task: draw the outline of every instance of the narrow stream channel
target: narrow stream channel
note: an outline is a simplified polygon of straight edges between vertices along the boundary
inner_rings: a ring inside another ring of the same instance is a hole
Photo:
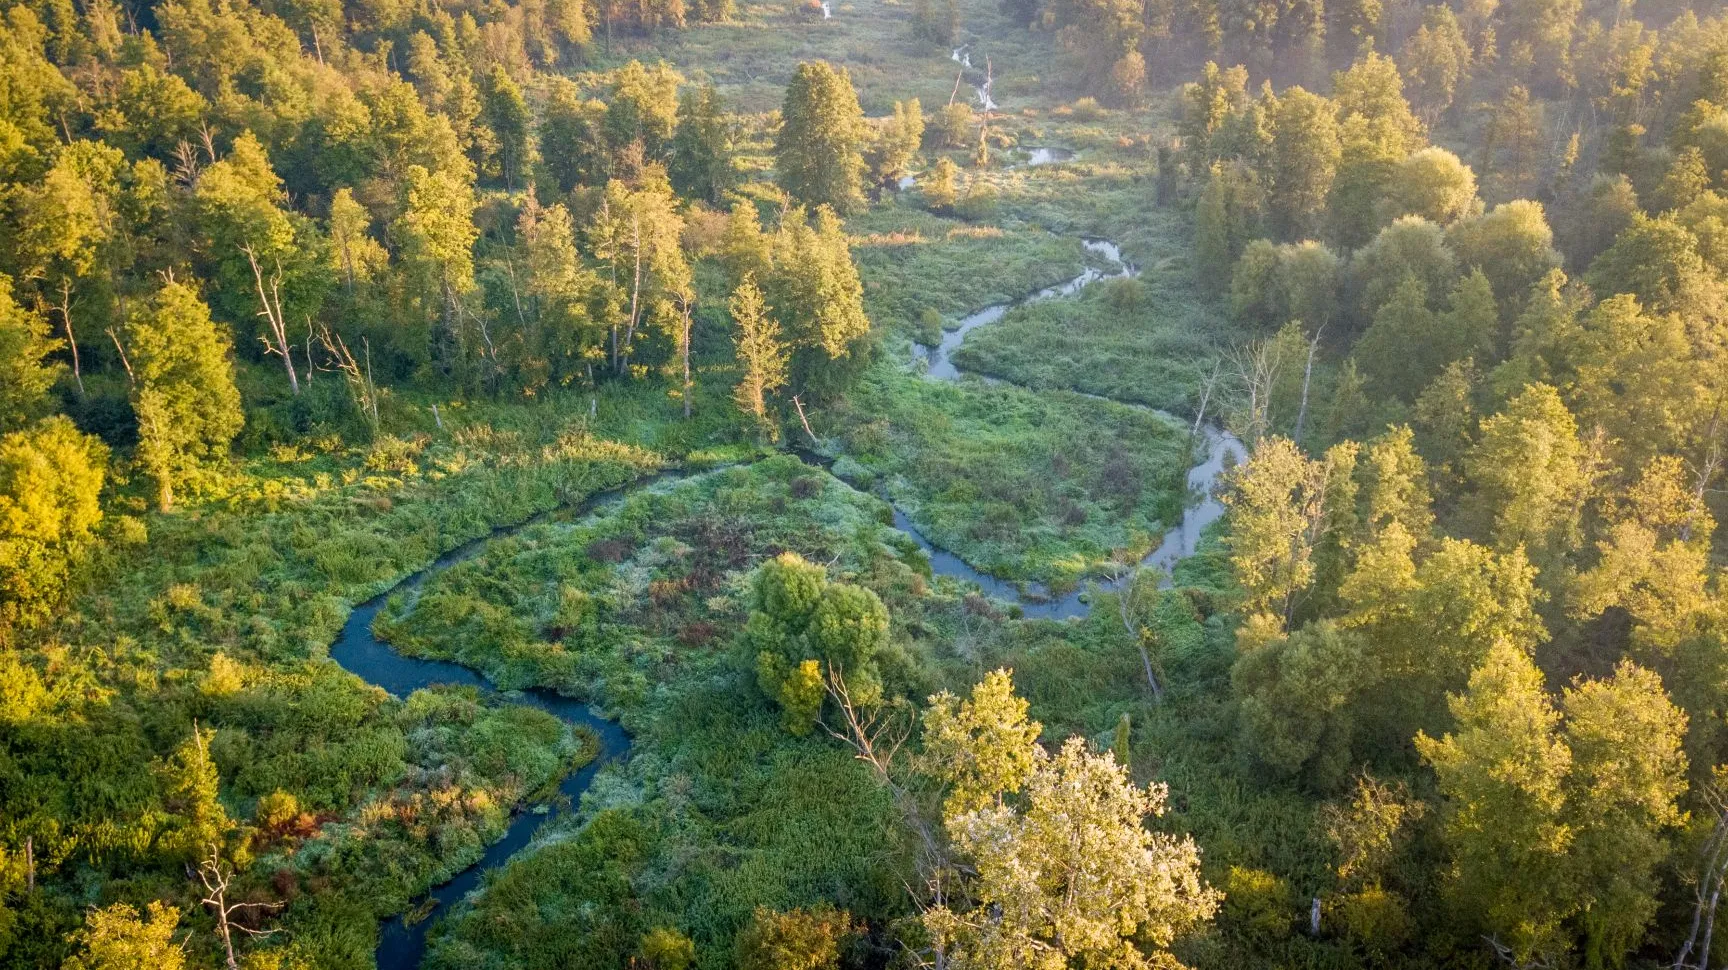
[[[1178,562],[1196,552],[1202,531],[1225,514],[1223,505],[1213,493],[1228,465],[1246,461],[1247,449],[1237,437],[1215,424],[1201,424],[1197,431],[1206,443],[1206,458],[1190,469],[1186,481],[1190,495],[1199,499],[1185,508],[1181,523],[1167,532],[1159,545],[1141,561],[1143,566],[1160,568],[1167,578]],[[1085,237],[1082,242],[1087,251],[1104,257],[1113,269],[1087,268],[1077,276],[1009,302],[987,306],[961,319],[956,329],[944,332],[936,348],[915,346],[914,354],[926,362],[926,379],[955,382],[963,375],[951,358],[971,331],[1002,319],[1012,308],[1073,295],[1097,280],[1136,277],[1139,270],[1122,256],[1120,245],[1108,240]],[[976,582],[991,597],[1018,603],[1026,617],[1066,618],[1085,615],[1089,609],[1086,589],[1078,589],[1060,597],[1051,597],[1035,586],[1027,595],[1015,584],[979,572],[957,556],[934,545],[916,529],[908,517],[896,506],[894,510],[895,526],[913,537],[931,558],[934,572]],[[1117,401],[1096,395],[1084,396],[1149,411],[1180,427],[1184,423],[1174,416],[1136,403]],[[1092,586],[1114,590],[1130,577],[1093,581]],[[1012,383],[999,378],[978,374],[989,383]]]
[[[1104,279],[1128,278],[1137,274],[1137,269],[1123,259],[1119,245],[1107,240],[1088,238],[1081,241],[1087,251],[1101,256],[1112,265],[1113,269],[1086,268],[1081,274],[1064,282],[1047,287],[1014,301],[988,306],[962,318],[956,329],[944,332],[938,347],[922,349],[921,353],[928,363],[926,377],[935,380],[957,380],[961,374],[952,362],[951,356],[973,329],[1001,320],[1010,310],[1021,306],[1074,295],[1091,283]]]
[[[404,656],[372,634],[373,621],[392,595],[417,589],[431,576],[480,552],[491,541],[551,517],[545,513],[462,544],[388,590],[353,608],[328,654],[346,670],[400,698],[437,684],[495,689],[481,674],[461,664]],[[485,874],[528,845],[539,827],[557,814],[550,811],[518,811],[511,817],[505,835],[486,849],[482,858],[409,908],[418,918],[411,922],[397,916],[382,921],[375,957],[379,970],[415,970],[424,958],[427,931],[451,906],[476,888]],[[631,741],[620,726],[593,713],[586,705],[545,689],[532,688],[504,695],[510,702],[529,705],[550,713],[570,725],[588,728],[599,742],[594,759],[562,780],[558,789],[574,806],[604,763],[623,757]],[[629,486],[596,494],[575,508],[576,515],[586,513],[666,476],[652,476]]]
[[[502,528],[450,550],[425,568],[354,608],[330,648],[329,656],[348,671],[402,699],[416,690],[440,684],[495,689],[480,673],[459,664],[404,656],[372,634],[373,621],[392,595],[417,589],[432,575],[478,554],[489,542],[561,513],[554,511]],[[383,921],[375,957],[379,970],[416,970],[425,956],[427,931],[456,903],[478,887],[485,874],[530,844],[539,827],[557,814],[550,811],[519,811],[513,815],[503,838],[487,848],[481,859],[432,891],[409,910],[418,919],[390,918]],[[1228,463],[1244,461],[1247,449],[1231,433],[1204,425],[1198,430],[1206,443],[1207,457],[1188,471],[1187,485],[1199,500],[1187,507],[1182,520],[1142,562],[1168,572],[1182,559],[1194,553],[1204,528],[1223,516],[1224,509],[1213,493]],[[1084,589],[1054,598],[1035,588],[1026,593],[1017,585],[982,572],[927,540],[900,508],[891,503],[894,527],[911,536],[930,559],[933,573],[976,584],[989,597],[1018,604],[1025,616],[1057,619],[1084,616],[1090,608]],[[956,380],[961,375],[948,358],[969,331],[1000,319],[1014,306],[1072,295],[1094,280],[1132,276],[1135,271],[1114,243],[1100,239],[1085,239],[1084,246],[1112,263],[1114,270],[1089,268],[1074,278],[1012,302],[984,308],[962,319],[959,329],[944,335],[939,347],[927,352],[929,379]],[[564,779],[558,788],[574,807],[604,764],[624,757],[630,748],[630,737],[614,722],[599,717],[584,704],[547,690],[533,688],[500,696],[510,702],[530,705],[592,732],[600,744],[594,759]],[[562,514],[585,515],[652,483],[682,476],[662,474],[595,495]],[[1093,581],[1092,588],[1115,589],[1126,578]]]

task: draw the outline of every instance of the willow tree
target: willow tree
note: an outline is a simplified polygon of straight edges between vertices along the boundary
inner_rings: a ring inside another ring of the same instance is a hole
[[[889,641],[889,618],[885,607],[873,591],[853,584],[829,582],[824,567],[789,552],[764,564],[753,577],[745,641],[756,650],[755,667],[760,688],[780,705],[785,726],[795,734],[805,735],[816,725],[827,697],[833,696],[838,705],[856,709],[874,707],[883,695],[877,658]]]
[[[801,63],[788,87],[782,110],[782,122],[776,143],[776,163],[779,183],[797,200],[809,206],[827,205],[844,215],[863,205],[862,184],[866,166],[861,153],[868,135],[862,111],[848,72],[822,61]]]

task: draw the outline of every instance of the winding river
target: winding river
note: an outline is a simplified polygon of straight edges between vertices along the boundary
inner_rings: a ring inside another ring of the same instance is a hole
[[[494,687],[475,670],[455,663],[404,656],[372,634],[374,620],[391,595],[416,590],[431,576],[480,552],[490,541],[551,517],[549,512],[460,545],[386,591],[354,607],[329,651],[331,658],[352,673],[400,698],[435,684],[474,686],[490,692]],[[417,919],[391,918],[382,922],[376,956],[379,970],[415,970],[425,955],[427,930],[456,903],[478,887],[485,874],[528,845],[541,825],[557,814],[552,810],[515,812],[502,839],[488,847],[481,859],[432,891],[410,911]],[[1228,463],[1244,460],[1247,451],[1232,434],[1208,425],[1197,429],[1206,442],[1207,457],[1191,469],[1186,482],[1198,499],[1185,510],[1182,521],[1142,563],[1166,571],[1196,550],[1202,531],[1224,513],[1213,491]],[[989,597],[1017,604],[1025,616],[1060,619],[1085,615],[1090,608],[1086,594],[1079,590],[1057,598],[985,574],[927,540],[901,509],[891,503],[894,526],[912,537],[929,558],[934,574],[976,584]],[[1072,295],[1095,280],[1131,276],[1135,271],[1114,242],[1086,238],[1085,248],[1105,259],[1113,269],[1089,268],[1074,278],[1007,303],[984,308],[964,318],[957,329],[944,335],[939,346],[926,352],[929,379],[954,380],[961,376],[949,358],[971,330],[1000,319],[1015,306]],[[564,778],[558,789],[574,806],[602,766],[627,754],[631,739],[617,724],[593,713],[586,705],[548,690],[533,689],[501,695],[507,702],[531,705],[592,733],[600,745],[594,759]],[[595,495],[566,512],[577,516],[593,511],[655,481],[675,477],[663,474]],[[1126,577],[1094,582],[1093,587],[1116,588]],[[1051,155],[1030,164],[1061,160]]]
[[[494,539],[548,519],[550,512],[469,541],[440,556],[429,566],[353,609],[330,648],[330,657],[350,672],[400,698],[436,684],[478,687],[489,692],[493,687],[481,674],[461,664],[404,656],[372,634],[373,621],[392,595],[415,590],[434,574],[475,555]],[[480,860],[439,886],[410,910],[418,919],[393,918],[382,921],[375,957],[379,970],[414,970],[424,957],[427,930],[458,901],[478,887],[483,875],[529,844],[540,825],[556,815],[551,811],[514,813],[502,838],[488,847]],[[558,789],[574,806],[604,763],[622,756],[630,746],[629,736],[616,723],[596,715],[584,704],[545,689],[532,688],[504,695],[511,703],[525,704],[545,711],[572,725],[588,729],[599,744],[592,760],[563,779]],[[574,508],[576,514],[592,511],[664,476],[652,476],[626,487],[598,493]]]

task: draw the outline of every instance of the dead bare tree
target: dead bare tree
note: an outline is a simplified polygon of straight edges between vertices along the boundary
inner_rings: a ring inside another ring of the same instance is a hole
[[[842,725],[837,728],[823,721],[822,726],[830,735],[854,748],[857,758],[870,765],[882,781],[892,784],[890,769],[895,757],[911,734],[911,720],[892,708],[885,710],[879,706],[865,708],[854,701],[842,672],[831,661],[827,664],[826,691],[840,713]]]
[[[72,285],[70,276],[63,275],[60,280],[61,300],[57,308],[61,314],[67,339],[67,344],[71,354],[75,381],[80,397],[84,396],[85,388],[81,375],[81,368],[78,345],[75,337],[71,309],[73,302],[71,292]]]
[[[129,384],[136,385],[135,375],[123,345],[115,328],[111,326],[106,328],[106,332],[115,346],[121,362],[129,380]]]
[[[1300,405],[1294,429],[1293,440],[1300,445],[1303,435],[1303,431],[1308,411],[1309,395],[1313,364],[1324,327],[1322,324],[1315,332],[1309,343],[1304,371]]]
[[[364,368],[351,352],[342,337],[334,332],[326,325],[320,324],[317,329],[318,338],[330,361],[324,368],[342,373],[348,385],[355,405],[373,433],[377,433],[379,427],[378,394],[372,375],[368,342],[363,337]]]
[[[1211,372],[1201,380],[1199,388],[1200,396],[1197,406],[1195,418],[1190,431],[1190,439],[1198,435],[1200,430],[1203,425],[1208,407],[1223,375],[1223,362],[1215,359]]]
[[[804,407],[801,402],[799,395],[794,395],[792,399],[795,405],[802,426],[813,446],[820,443],[809,425]]]
[[[1269,432],[1271,425],[1271,396],[1283,367],[1282,355],[1275,340],[1263,340],[1235,348],[1229,353],[1228,358],[1245,395],[1247,411],[1245,433],[1251,442],[1257,442]]]
[[[1511,947],[1499,941],[1498,936],[1484,936],[1483,939],[1502,961],[1516,970],[1554,970],[1556,961],[1552,954],[1534,955],[1527,959],[1519,960]]]
[[[918,869],[927,880],[940,880],[940,874],[950,867],[946,844],[915,790],[899,778],[895,768],[895,759],[911,735],[916,717],[910,703],[863,706],[853,696],[841,670],[829,661],[824,680],[826,692],[840,715],[840,726],[831,725],[825,718],[818,721],[829,735],[853,748],[857,758],[871,766],[880,781],[888,790],[907,825],[919,839]]]
[[[1128,636],[1134,640],[1143,663],[1144,673],[1155,703],[1161,703],[1163,694],[1148,647],[1149,630],[1137,623],[1138,609],[1143,599],[1142,568],[1139,564],[1118,562],[1113,564],[1112,583],[1117,587],[1117,602],[1119,618]]]
[[[198,159],[196,150],[189,142],[182,140],[175,147],[172,154],[175,161],[174,174],[177,181],[189,188],[196,184],[202,167]]]
[[[234,874],[221,858],[219,846],[211,845],[208,859],[201,861],[195,873],[207,893],[201,901],[215,917],[218,937],[224,946],[227,970],[240,970],[233,946],[233,931],[237,930],[255,938],[271,936],[276,931],[254,929],[234,921],[235,914],[251,910],[271,911],[279,907],[279,903],[246,902],[234,903],[227,902],[227,893]]]
[[[1711,484],[1723,470],[1725,457],[1722,438],[1723,392],[1718,391],[1712,407],[1712,411],[1703,436],[1704,454],[1698,461],[1692,464],[1693,478],[1692,505],[1687,523],[1681,528],[1681,539],[1689,541],[1692,536],[1693,522],[1697,521],[1705,506],[1706,496],[1710,490]]]
[[[280,292],[282,277],[280,262],[276,261],[267,286],[254,247],[249,242],[240,248],[246,256],[254,276],[256,289],[262,308],[259,315],[266,319],[268,328],[260,338],[268,354],[281,356],[289,380],[292,393],[296,396],[300,393],[299,381],[292,357],[292,349],[283,310]]]
[[[687,287],[678,294],[677,306],[679,314],[678,347],[682,365],[682,390],[683,416],[687,421],[692,414],[693,383],[691,365],[691,352],[693,317],[695,302],[695,292]]]
[[[1710,835],[1704,845],[1694,888],[1695,904],[1689,932],[1671,965],[1672,970],[1708,970],[1713,940],[1714,922],[1725,884],[1728,880],[1728,798],[1719,784],[1713,782],[1703,788],[1704,799],[1714,816]]]
[[[313,356],[312,350],[315,333],[309,315],[305,317],[307,329],[304,351],[307,367],[305,379],[309,387],[312,382],[316,367]]]

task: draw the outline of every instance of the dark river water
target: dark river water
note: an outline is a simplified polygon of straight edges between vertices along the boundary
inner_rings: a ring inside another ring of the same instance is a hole
[[[463,544],[352,611],[330,650],[330,657],[352,673],[400,698],[436,684],[472,686],[491,691],[494,687],[477,672],[460,664],[404,656],[372,634],[372,623],[390,595],[415,589],[431,576],[478,553],[492,540],[549,517],[544,515]],[[419,918],[409,922],[397,916],[383,921],[376,956],[379,970],[414,970],[425,955],[427,930],[455,904],[478,887],[485,874],[528,845],[541,825],[557,816],[543,805],[540,810],[515,812],[504,837],[489,847],[480,860],[437,888],[410,910]],[[1182,559],[1193,554],[1204,529],[1225,512],[1214,491],[1228,465],[1245,459],[1246,448],[1227,431],[1204,425],[1198,430],[1206,445],[1206,457],[1188,472],[1191,500],[1181,521],[1143,562],[1168,572]],[[1058,619],[1083,616],[1090,610],[1085,590],[1057,597],[986,574],[930,542],[897,506],[893,506],[893,526],[914,538],[930,560],[933,573],[976,584],[989,597],[1019,605],[1025,616]],[[497,695],[504,701],[537,707],[572,725],[588,728],[599,740],[599,755],[563,780],[558,789],[575,805],[602,766],[627,754],[631,739],[617,724],[594,714],[586,705],[548,690],[533,689]],[[1077,277],[1010,303],[987,307],[963,319],[960,328],[945,334],[940,346],[927,354],[929,378],[952,380],[960,376],[948,357],[972,329],[999,320],[1009,309],[1024,303],[1072,295],[1094,280],[1132,275],[1135,271],[1112,242],[1088,238],[1084,245],[1113,264],[1114,270],[1088,269]],[[577,515],[592,511],[652,482],[674,477],[664,474],[594,496],[568,512]],[[1113,589],[1123,580],[1095,580],[1091,586]]]

